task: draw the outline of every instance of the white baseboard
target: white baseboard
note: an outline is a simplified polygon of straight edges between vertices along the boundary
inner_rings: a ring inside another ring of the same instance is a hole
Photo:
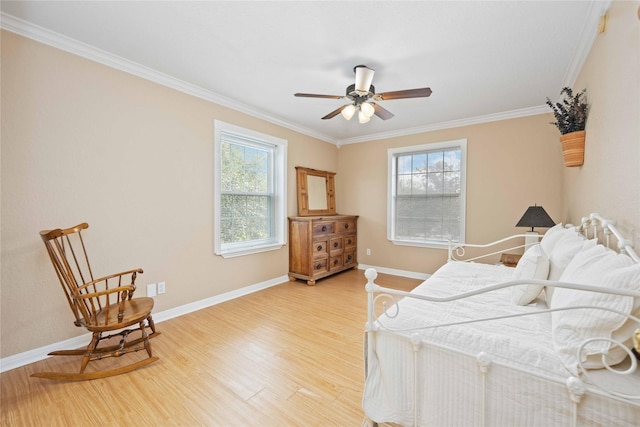
[[[191,303],[161,312],[153,314],[154,322],[161,322],[167,320],[205,308],[227,301],[247,295],[285,282],[289,281],[288,275],[284,275],[267,281],[245,287]]]
[[[153,314],[154,322],[157,323],[199,310],[280,284],[289,280],[288,276],[284,275],[276,278],[194,302]],[[0,373],[14,369],[47,358],[50,352],[61,349],[81,348],[87,345],[91,338],[91,334],[89,333],[17,354],[0,359]],[[380,273],[425,280],[431,275],[428,274],[388,268],[363,264],[359,264],[358,269],[363,270],[373,268]]]
[[[363,264],[359,264],[357,269],[364,270],[368,268],[372,268],[376,270],[376,271],[380,273],[393,275],[411,278],[425,280],[431,276],[430,274],[426,273],[422,273],[403,270],[392,269],[384,267],[375,266]]]
[[[288,275],[284,275],[279,277],[218,295],[174,308],[153,314],[154,323],[158,323],[167,320],[208,307],[246,295],[289,281]],[[0,373],[14,369],[47,358],[49,353],[55,350],[81,348],[86,346],[91,339],[91,334],[89,333],[14,355],[0,359]]]

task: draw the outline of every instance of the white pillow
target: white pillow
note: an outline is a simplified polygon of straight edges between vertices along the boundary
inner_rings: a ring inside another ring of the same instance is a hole
[[[548,230],[543,236],[540,242],[541,247],[547,256],[550,256],[553,248],[559,239],[563,236],[565,232],[571,231],[572,230],[565,229],[562,223],[559,223],[554,226]]]
[[[558,281],[568,264],[578,252],[583,248],[583,243],[590,247],[597,245],[595,240],[585,240],[582,235],[573,230],[567,230],[555,244],[550,254],[548,254],[550,265],[549,280],[554,281]]]
[[[553,281],[559,281],[562,274],[570,262],[579,251],[596,245],[596,240],[586,240],[578,233],[574,230],[568,230],[555,245],[549,257],[549,263],[550,263],[548,280]],[[553,294],[555,288],[547,286],[545,289],[545,299],[548,306],[551,306]]]
[[[549,272],[549,261],[540,244],[535,244],[528,249],[517,263],[512,280],[530,279],[539,280],[546,280]],[[511,302],[520,305],[526,305],[531,303],[542,291],[545,286],[542,285],[527,284],[529,285],[520,285],[512,287],[512,293]]]
[[[557,311],[552,313],[552,337],[556,352],[567,368],[576,374],[578,363],[578,349],[583,342],[590,338],[614,338],[624,343],[630,340],[634,329],[626,317],[612,312],[596,309],[578,309],[574,310]],[[588,305],[613,309],[628,314],[633,310],[640,311],[640,304],[632,298],[607,294],[558,288],[555,292],[550,308],[554,309],[575,306]],[[612,271],[596,273],[597,269],[590,268],[591,276],[582,275],[582,283],[617,289],[640,290],[640,264],[633,265],[615,269]],[[595,341],[585,346],[580,357],[586,369],[596,369],[604,367],[600,354],[608,352],[607,363],[613,366],[625,359],[627,353],[618,348],[612,348],[608,341]]]
[[[606,277],[618,269],[633,266],[635,262],[627,255],[618,253],[599,244],[579,251],[567,266],[560,279],[561,282],[596,284],[600,285],[605,282]],[[612,338],[630,345],[633,332],[640,325],[629,319],[622,326],[613,332]],[[608,362],[613,364],[624,359],[627,354],[621,349],[617,347],[609,350]],[[600,355],[587,357],[585,367],[598,369],[603,367]],[[637,317],[640,313],[640,298],[634,298],[631,314]],[[637,287],[640,289],[640,282]]]
[[[581,283],[590,283],[594,280],[604,281],[604,276],[616,269],[633,265],[634,261],[626,254],[620,254],[600,244],[596,244],[595,246],[585,247],[580,250],[573,258],[566,267],[559,279],[560,282]]]

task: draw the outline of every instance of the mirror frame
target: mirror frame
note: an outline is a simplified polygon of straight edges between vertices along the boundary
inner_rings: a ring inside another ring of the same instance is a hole
[[[331,172],[296,166],[297,195],[298,209],[298,216],[336,215],[335,194],[335,172]],[[327,209],[309,209],[308,184],[307,178],[309,175],[324,178],[326,182],[326,191]]]

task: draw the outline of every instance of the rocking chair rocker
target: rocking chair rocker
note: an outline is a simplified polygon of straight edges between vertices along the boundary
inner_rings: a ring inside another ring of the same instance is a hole
[[[48,355],[83,356],[79,373],[69,373],[44,372],[32,374],[33,377],[60,380],[85,380],[101,378],[128,372],[155,362],[159,358],[153,356],[149,339],[158,335],[151,314],[154,303],[154,299],[146,297],[133,298],[136,275],[144,272],[141,268],[94,279],[81,232],[89,227],[86,222],[71,228],[40,231],[40,235],[45,245],[70,307],[76,319],[74,324],[79,327],[84,327],[94,335],[86,349],[53,351]],[[140,361],[113,369],[90,372],[84,372],[89,362],[110,357],[119,357],[125,354],[142,350],[146,350],[148,357]],[[119,344],[99,346],[101,341],[120,336]],[[137,331],[141,332],[139,337],[130,339],[129,335]],[[147,333],[146,328],[151,328],[151,334]]]

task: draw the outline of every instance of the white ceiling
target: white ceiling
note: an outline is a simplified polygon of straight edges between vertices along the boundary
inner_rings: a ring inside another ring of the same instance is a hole
[[[2,27],[257,116],[333,143],[345,143],[409,133],[454,125],[543,112],[545,98],[557,96],[562,86],[572,84],[595,37],[597,21],[609,2],[603,1],[165,1],[1,1]],[[430,98],[380,101],[381,105],[396,115],[386,122],[374,116],[369,123],[359,124],[356,118],[348,122],[339,115],[329,121],[319,118],[347,102],[343,100],[296,98],[294,92],[343,95],[346,87],[354,82],[353,66],[364,64],[376,70],[373,82],[377,92],[429,87],[434,91]]]

